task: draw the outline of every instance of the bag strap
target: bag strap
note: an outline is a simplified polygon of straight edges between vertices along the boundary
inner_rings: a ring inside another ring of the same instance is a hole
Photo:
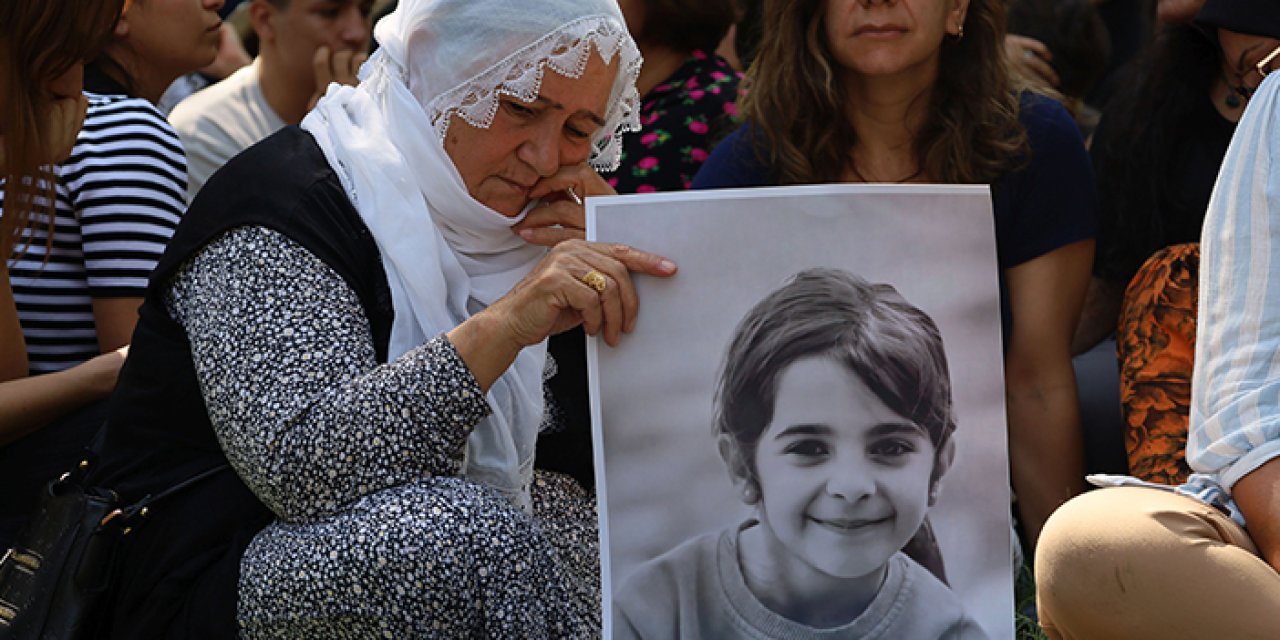
[[[229,463],[223,463],[199,473],[155,495],[147,495],[130,505],[115,509],[102,520],[101,525],[104,529],[110,526],[127,534],[137,519],[149,517],[151,507],[213,476],[230,469]]]

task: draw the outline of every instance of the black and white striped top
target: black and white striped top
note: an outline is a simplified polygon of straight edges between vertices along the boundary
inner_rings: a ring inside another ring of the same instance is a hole
[[[51,252],[47,252],[47,217],[37,214],[16,253],[27,247],[23,257],[10,265],[11,282],[33,374],[62,370],[99,354],[91,300],[95,298],[143,297],[151,273],[185,209],[186,165],[180,139],[154,106],[142,99],[88,94],[90,101],[84,125],[69,159],[55,169],[57,177],[55,230]]]

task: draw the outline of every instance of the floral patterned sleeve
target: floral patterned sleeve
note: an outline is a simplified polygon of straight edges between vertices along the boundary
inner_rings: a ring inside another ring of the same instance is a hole
[[[377,365],[369,324],[355,293],[326,263],[280,233],[255,226],[231,230],[202,248],[172,279],[165,301],[170,314],[185,328],[208,413],[229,461],[251,489],[282,521],[311,521],[334,513],[350,502],[381,489],[428,476],[457,474],[470,430],[489,413],[489,407],[475,379],[447,338],[438,336],[389,363]]]

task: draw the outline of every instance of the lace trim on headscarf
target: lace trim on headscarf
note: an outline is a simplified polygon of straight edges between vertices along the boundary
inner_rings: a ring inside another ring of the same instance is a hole
[[[579,79],[585,71],[593,45],[607,65],[630,40],[626,30],[604,16],[594,16],[573,21],[491,66],[465,83],[431,100],[425,108],[433,127],[443,142],[452,116],[456,114],[470,125],[481,129],[491,126],[503,94],[528,102],[537,99],[546,66],[566,78]],[[640,130],[639,113],[640,97],[635,87],[642,60],[638,55],[621,57],[627,67],[617,78],[612,93],[621,95],[612,101],[604,125],[592,141],[593,151],[590,163],[596,170],[611,171],[617,168],[621,153],[621,138],[624,133]]]

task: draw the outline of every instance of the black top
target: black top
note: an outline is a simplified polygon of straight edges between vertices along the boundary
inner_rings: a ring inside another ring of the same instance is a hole
[[[1117,129],[1109,120],[1105,111],[1096,131],[1091,153],[1100,188],[1099,229],[1095,253],[1094,276],[1123,285],[1127,284],[1145,260],[1158,250],[1175,244],[1199,241],[1206,208],[1224,156],[1236,126],[1223,118],[1206,97],[1181,123],[1169,147],[1173,157],[1157,158],[1149,147],[1135,147],[1129,139],[1132,132]],[[1106,180],[1103,176],[1120,171],[1126,171],[1129,179],[1122,181]],[[1115,108],[1125,108],[1124,103],[1117,101]]]
[[[392,317],[391,299],[376,244],[310,135],[296,127],[288,127],[243,152],[214,175],[188,210],[151,279],[128,357],[111,400],[106,436],[89,482],[116,489],[127,502],[160,492],[200,472],[227,462],[206,413],[184,329],[168,316],[162,300],[170,280],[188,258],[225,231],[242,226],[263,226],[284,234],[327,263],[355,291],[368,317],[379,362],[385,362]],[[101,624],[117,637],[236,637],[235,613],[240,556],[255,533],[273,517],[234,473],[223,473],[155,509],[146,523],[126,538],[119,571]]]

